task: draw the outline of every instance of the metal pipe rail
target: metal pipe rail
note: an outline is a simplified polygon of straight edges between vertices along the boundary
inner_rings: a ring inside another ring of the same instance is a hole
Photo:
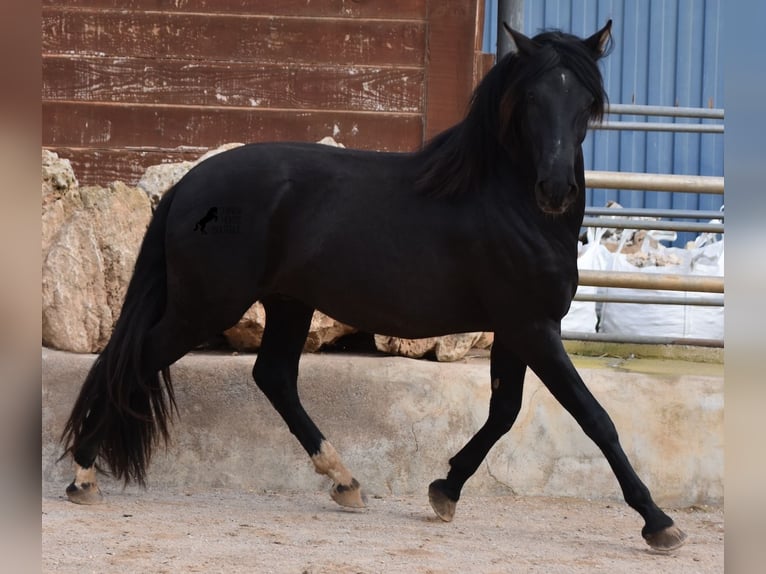
[[[724,212],[711,210],[687,210],[665,209],[639,208],[627,208],[623,207],[619,208],[605,207],[586,207],[585,212],[586,216],[632,217],[666,218],[689,219],[714,220],[724,220]]]
[[[724,223],[705,223],[683,222],[666,221],[633,219],[614,217],[585,217],[583,221],[583,227],[603,227],[619,229],[644,230],[665,230],[689,232],[724,233]]]
[[[690,124],[645,122],[611,121],[590,124],[591,129],[604,130],[617,130],[636,131],[659,132],[706,133],[724,133],[724,126],[720,124]]]
[[[724,194],[724,177],[665,174],[650,174],[642,173],[586,170],[585,175],[586,187],[604,189],[642,190]]]
[[[655,304],[701,306],[714,307],[724,307],[724,296],[719,296],[697,297],[657,295],[624,295],[608,293],[609,294],[575,294],[574,301],[643,304]]]
[[[608,104],[605,109],[605,114],[616,115],[632,115],[655,116],[678,117],[724,120],[724,109],[720,108],[703,108],[647,105],[629,104]]]
[[[699,276],[693,275],[683,276],[679,275],[631,272],[580,270],[579,275],[579,285],[588,286],[622,288],[644,289],[714,293],[724,293],[724,278],[719,276]]]
[[[703,347],[720,348],[724,346],[722,340],[714,339],[693,338],[658,336],[623,335],[618,333],[598,333],[562,331],[562,339],[567,340],[589,341],[619,343],[666,345],[686,345]]]
[[[609,115],[620,115],[658,117],[693,118],[704,120],[724,120],[724,109],[640,105],[628,104],[610,104],[605,109],[605,113]],[[686,123],[664,122],[648,122],[617,120],[613,121],[608,120],[590,125],[593,129],[608,130],[643,131],[655,132],[660,131],[694,133],[724,133],[724,125],[720,123]]]

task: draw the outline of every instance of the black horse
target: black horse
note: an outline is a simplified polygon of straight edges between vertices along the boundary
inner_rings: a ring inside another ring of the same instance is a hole
[[[366,152],[299,143],[252,144],[221,153],[196,166],[163,197],[148,228],[113,336],[86,378],[61,439],[76,462],[76,477],[66,491],[73,502],[92,503],[102,498],[94,476],[98,457],[116,477],[142,483],[156,439],[167,438],[175,400],[168,367],[194,347],[237,322],[254,300],[263,302],[268,321],[252,375],[310,456],[317,470],[333,479],[332,498],[342,505],[363,506],[360,486],[302,407],[297,390],[298,364],[314,308],[367,332],[414,338],[470,331],[494,331],[491,355],[491,398],[487,422],[451,461],[448,475],[429,486],[430,503],[440,519],[451,521],[463,487],[495,442],[510,429],[519,412],[526,368],[530,367],[606,456],[629,504],[644,518],[643,536],[654,549],[679,548],[686,536],[656,504],[626,458],[611,419],[583,383],[561,343],[560,322],[568,310],[578,282],[577,241],[586,204],[582,144],[590,121],[601,118],[606,97],[597,63],[611,43],[611,22],[586,40],[559,32],[545,32],[531,39],[509,29],[518,50],[499,61],[477,87],[466,118],[413,154]],[[227,233],[194,234],[194,224],[213,206],[238,213],[238,224]]]

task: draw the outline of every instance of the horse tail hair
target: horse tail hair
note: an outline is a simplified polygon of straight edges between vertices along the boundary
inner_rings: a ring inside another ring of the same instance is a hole
[[[149,331],[161,318],[165,310],[167,278],[165,252],[166,223],[175,190],[171,188],[156,208],[143,240],[126,293],[121,312],[109,341],[92,366],[83,384],[61,437],[65,450],[62,458],[70,453],[79,465],[90,467],[99,458],[113,475],[127,484],[134,481],[143,486],[153,447],[162,438],[166,445],[169,439],[169,424],[177,410],[172,382],[167,365],[152,367],[146,364],[146,351],[144,347]]]

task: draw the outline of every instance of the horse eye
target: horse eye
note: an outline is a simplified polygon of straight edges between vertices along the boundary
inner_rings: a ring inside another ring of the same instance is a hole
[[[533,102],[535,101],[535,97],[534,93],[530,92],[527,92],[526,96],[527,102]]]

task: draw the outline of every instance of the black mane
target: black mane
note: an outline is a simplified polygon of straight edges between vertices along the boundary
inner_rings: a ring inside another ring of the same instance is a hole
[[[476,190],[486,182],[498,162],[508,162],[517,152],[519,144],[524,138],[519,122],[513,121],[524,113],[524,95],[528,86],[544,73],[559,65],[573,72],[594,98],[590,113],[590,121],[601,121],[608,98],[603,86],[603,80],[594,56],[580,38],[560,31],[546,31],[532,38],[541,47],[531,56],[522,57],[516,52],[509,53],[493,66],[474,90],[465,119],[427,142],[419,154],[422,164],[418,185],[421,192],[433,196],[451,196]]]

